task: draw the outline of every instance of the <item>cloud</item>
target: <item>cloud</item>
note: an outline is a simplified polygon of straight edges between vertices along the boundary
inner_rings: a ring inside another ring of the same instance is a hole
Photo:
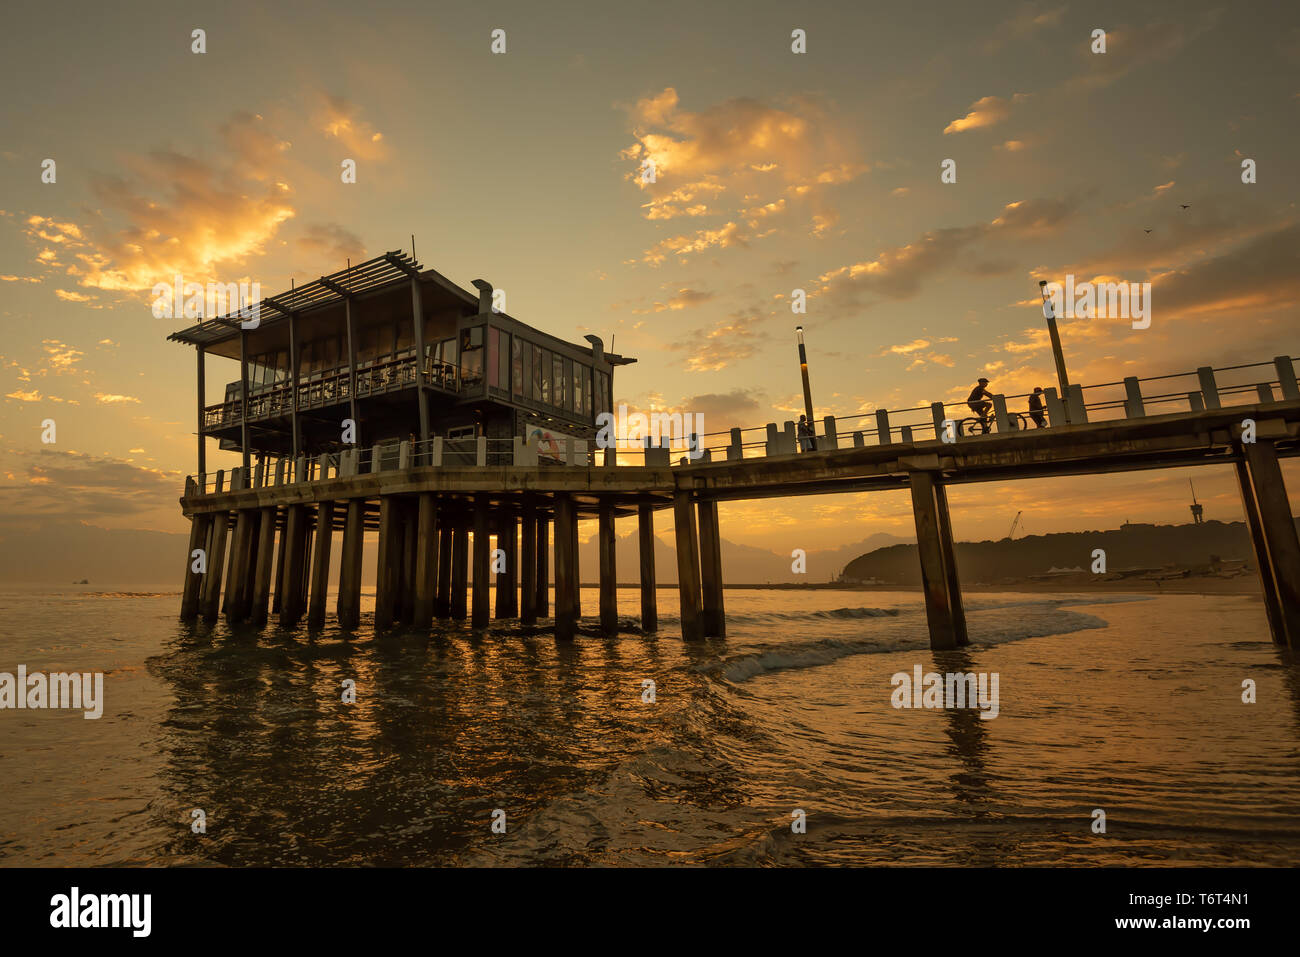
[[[733,313],[725,320],[718,322],[711,329],[695,329],[686,342],[676,342],[669,347],[688,352],[685,366],[688,371],[697,372],[719,371],[739,360],[748,358],[754,354],[758,343],[767,337],[757,326],[767,318],[753,310],[742,310]]]
[[[364,260],[365,248],[360,238],[339,224],[331,223],[323,223],[306,226],[305,234],[295,240],[296,244],[315,258],[335,263],[343,263],[348,260],[359,262]]]
[[[1016,93],[1009,100],[994,96],[986,96],[972,103],[965,116],[951,121],[943,131],[945,135],[994,126],[1006,120],[1010,114],[1012,105],[1028,99],[1028,94]]]
[[[841,132],[819,100],[807,96],[791,98],[776,105],[749,98],[733,98],[698,111],[683,110],[676,90],[671,87],[637,102],[629,111],[634,142],[619,154],[636,165],[626,174],[646,198],[641,206],[645,220],[715,217],[718,222],[660,240],[647,250],[642,259],[657,266],[671,257],[684,258],[710,249],[743,246],[783,228],[790,220],[804,220],[814,235],[826,234],[835,214],[829,191],[863,176],[869,169],[848,136]]]
[[[114,458],[43,448],[33,451],[11,448],[5,450],[6,456],[24,463],[11,469],[12,479],[0,485],[0,513],[8,526],[24,521],[42,521],[51,516],[64,515],[76,518],[138,515],[156,510],[159,502],[176,496],[181,477],[181,472],[139,467]]]
[[[634,315],[641,315],[655,312],[672,311],[677,311],[715,299],[715,293],[687,288],[683,288],[665,301],[657,301],[651,308],[631,310]]]
[[[345,158],[373,160],[387,158],[388,147],[382,133],[360,117],[360,108],[343,97],[325,96],[315,115],[317,127],[329,138],[338,142],[343,149],[338,162]]]
[[[135,397],[126,395],[106,393],[95,393],[94,398],[102,404],[121,404],[128,403],[139,404],[141,400]]]
[[[706,422],[711,421],[716,425],[729,427],[745,420],[745,416],[757,413],[763,407],[755,396],[764,394],[760,391],[738,388],[726,393],[707,393],[683,398],[679,404],[682,410],[703,415]],[[705,431],[709,431],[711,427],[706,426]]]

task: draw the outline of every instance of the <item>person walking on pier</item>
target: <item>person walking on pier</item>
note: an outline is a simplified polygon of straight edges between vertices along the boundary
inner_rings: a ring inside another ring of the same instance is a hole
[[[1045,410],[1042,387],[1035,387],[1032,394],[1029,397],[1028,407],[1029,413],[1037,428],[1042,428],[1046,427]]]
[[[985,388],[990,381],[982,376],[968,398],[968,405],[979,419],[982,430],[986,435],[990,430],[990,425],[988,414],[992,407],[991,400],[992,396]]]
[[[815,433],[813,427],[807,420],[806,415],[800,415],[797,427],[797,432],[799,448],[800,452],[806,452],[815,451]]]

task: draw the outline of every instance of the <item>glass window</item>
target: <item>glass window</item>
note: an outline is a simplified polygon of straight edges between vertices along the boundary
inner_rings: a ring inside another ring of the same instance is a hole
[[[500,332],[497,327],[490,327],[488,331],[488,385],[494,387],[501,387],[501,381],[499,376]]]
[[[604,412],[609,411],[609,399],[608,395],[609,389],[609,378],[606,372],[601,371],[597,373],[598,378],[597,383],[598,392],[596,398],[596,408],[597,412]]]
[[[553,370],[552,355],[549,350],[541,350],[541,392],[539,400],[545,404],[551,404],[552,374]]]
[[[576,414],[580,416],[584,414],[584,407],[582,383],[582,375],[583,367],[578,363],[573,364],[572,381],[572,388],[573,410]]]
[[[564,408],[565,402],[567,377],[565,373],[563,356],[555,355],[553,361],[553,404],[559,408]]]
[[[571,359],[566,358],[564,361],[564,377],[566,384],[564,408],[572,413],[574,404],[574,397],[576,390],[574,386],[576,375],[576,367],[574,363]]]
[[[541,401],[542,387],[543,350],[534,344],[531,349],[532,355],[532,386],[528,397],[535,401]]]
[[[593,403],[592,372],[590,367],[584,366],[582,369],[582,388],[584,396],[585,414],[588,418],[594,416],[595,412]]]
[[[521,397],[524,393],[524,372],[523,351],[521,341],[516,335],[512,340],[512,391],[514,395]]]
[[[511,378],[510,349],[511,336],[503,331],[500,334],[500,348],[497,361],[498,368],[497,375],[500,389],[509,391]]]
[[[340,341],[336,336],[323,341],[322,360],[322,367],[325,369],[335,369],[340,363]]]
[[[483,373],[484,331],[482,326],[475,326],[461,331],[460,344],[460,362],[462,381],[474,381],[481,380]]]

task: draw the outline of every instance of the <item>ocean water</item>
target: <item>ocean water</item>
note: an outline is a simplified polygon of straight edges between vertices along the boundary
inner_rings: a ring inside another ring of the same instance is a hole
[[[928,651],[920,594],[913,592],[727,590],[728,638],[687,645],[677,634],[675,589],[660,589],[661,632],[638,633],[635,590],[620,591],[625,630],[615,639],[598,636],[590,617],[578,641],[560,645],[544,630],[497,624],[484,633],[438,623],[430,634],[319,631],[180,624],[177,592],[74,587],[0,590],[0,671],[105,671],[104,717],[86,721],[79,712],[0,710],[0,865],[1294,865],[1300,862],[1300,670],[1269,641],[1261,604],[1251,597],[967,594],[971,648],[946,654]],[[924,670],[997,672],[1000,713],[893,708],[891,675]],[[206,834],[191,832],[192,810],[206,814]],[[583,611],[594,617],[597,593],[583,589]],[[1241,702],[1246,678],[1256,683],[1256,703]],[[356,703],[341,701],[346,679],[355,681]],[[1105,811],[1106,833],[1094,833],[1094,810]],[[807,832],[791,830],[801,811]]]

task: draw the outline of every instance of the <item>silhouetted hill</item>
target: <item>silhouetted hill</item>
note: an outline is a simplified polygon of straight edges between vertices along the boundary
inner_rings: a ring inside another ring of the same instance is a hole
[[[1203,524],[1169,525],[1129,524],[1114,530],[1063,533],[990,541],[956,543],[955,550],[960,577],[972,583],[990,583],[1009,578],[1025,578],[1046,574],[1052,569],[1076,568],[1090,570],[1094,548],[1106,551],[1107,572],[1152,568],[1176,564],[1187,566],[1208,565],[1212,554],[1225,561],[1245,561],[1254,564],[1248,532],[1242,522],[1226,523],[1210,520]],[[844,578],[861,581],[875,580],[891,584],[920,584],[919,561],[914,543],[883,547],[856,558],[845,567]]]

